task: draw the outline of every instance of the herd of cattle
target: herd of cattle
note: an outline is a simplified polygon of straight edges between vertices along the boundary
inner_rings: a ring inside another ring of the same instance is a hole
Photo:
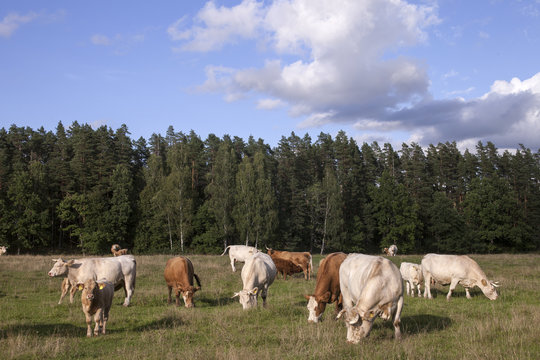
[[[321,260],[317,274],[315,290],[311,295],[304,295],[307,300],[308,321],[318,323],[321,319],[327,304],[335,303],[336,318],[344,318],[347,329],[347,342],[356,343],[369,335],[374,321],[377,317],[392,321],[396,339],[401,337],[400,318],[404,300],[403,281],[406,282],[407,295],[414,296],[415,290],[421,295],[420,286],[424,283],[424,298],[432,298],[430,287],[434,284],[450,285],[447,300],[451,297],[452,292],[459,283],[466,289],[466,297],[470,299],[469,289],[477,285],[489,300],[497,299],[496,283],[489,281],[479,265],[468,256],[429,254],[425,255],[420,264],[402,262],[399,269],[388,258],[362,254],[347,254],[339,252],[330,254]],[[95,322],[94,335],[104,334],[114,291],[124,287],[126,297],[123,306],[129,306],[135,288],[136,264],[134,256],[116,254],[120,249],[113,245],[111,251],[116,257],[88,258],[73,260],[54,259],[55,263],[48,275],[52,277],[64,276],[60,301],[71,290],[70,302],[77,289],[82,290],[81,301],[87,324],[87,336],[92,336],[91,321],[93,316]],[[268,290],[280,272],[285,280],[287,275],[303,272],[306,280],[310,279],[312,271],[312,258],[310,252],[297,252],[279,251],[267,248],[267,254],[251,246],[231,245],[226,248],[222,256],[229,252],[232,270],[236,271],[235,262],[245,262],[241,274],[243,288],[232,297],[238,297],[244,310],[256,307],[259,293],[266,307]],[[175,290],[177,307],[182,295],[186,308],[194,307],[193,294],[201,288],[201,283],[190,260],[182,255],[168,260],[165,267],[164,276],[168,289],[168,303],[172,303],[171,294]],[[395,256],[397,249],[394,245],[384,252]],[[198,285],[194,287],[194,278]]]

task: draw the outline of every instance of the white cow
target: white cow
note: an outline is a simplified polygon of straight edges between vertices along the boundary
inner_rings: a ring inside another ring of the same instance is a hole
[[[5,246],[0,246],[0,256],[7,252],[7,247]]]
[[[244,310],[252,308],[257,306],[257,300],[260,292],[263,300],[263,306],[266,306],[266,300],[268,288],[273,282],[277,273],[276,267],[270,256],[261,252],[258,252],[247,260],[241,272],[241,276],[243,283],[243,290],[234,294],[233,298],[238,296]]]
[[[102,279],[109,281],[115,286],[115,291],[124,286],[126,296],[123,306],[129,306],[135,287],[136,273],[136,263],[135,258],[131,255],[122,255],[124,256],[99,258],[87,258],[65,261],[62,259],[54,259],[55,263],[52,268],[48,273],[49,277],[66,276],[71,284],[83,283],[89,279],[97,280]]]
[[[402,262],[400,266],[400,272],[404,281],[406,282],[406,289],[407,295],[414,297],[414,288],[416,285],[418,293],[418,297],[422,296],[421,295],[420,285],[423,280],[422,268],[421,265],[416,264],[408,262]]]
[[[393,244],[388,248],[384,248],[383,251],[386,255],[390,256],[394,256],[396,255],[398,250],[397,246]]]
[[[432,279],[436,282],[442,285],[450,284],[450,288],[446,300],[450,300],[452,292],[458,284],[462,285],[465,289],[467,298],[470,299],[469,288],[477,286],[481,289],[485,296],[492,300],[496,300],[498,296],[496,289],[498,285],[489,281],[485,274],[476,262],[468,256],[462,255],[450,255],[428,254],[423,257],[421,262],[425,286],[424,293],[424,297],[432,298],[430,287]]]
[[[242,245],[231,245],[226,247],[224,251],[221,255],[222,257],[229,249],[229,255],[233,272],[236,272],[235,262],[244,262],[259,251],[259,250],[254,247]]]
[[[379,316],[385,320],[393,319],[396,340],[401,338],[400,323],[400,317],[403,305],[403,288],[402,279],[398,268],[389,260],[383,257],[360,254],[350,254],[343,262],[339,271],[341,292],[343,299],[343,310],[338,314],[338,318],[344,316],[347,328],[347,341],[351,343],[357,343],[363,338],[369,336],[374,320]]]

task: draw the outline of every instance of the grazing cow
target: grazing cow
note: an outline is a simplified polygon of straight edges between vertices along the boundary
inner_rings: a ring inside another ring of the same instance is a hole
[[[304,274],[305,280],[311,279],[312,267],[312,255],[308,252],[294,252],[273,250],[273,249],[267,247],[267,254],[271,256],[274,261],[277,257],[278,258],[290,261],[294,264],[301,267]]]
[[[477,286],[481,289],[485,296],[492,300],[496,300],[498,296],[496,289],[499,284],[490,282],[478,264],[472,259],[465,255],[450,255],[428,254],[423,257],[421,262],[425,286],[424,293],[424,297],[432,298],[430,287],[432,280],[442,285],[451,285],[446,300],[450,300],[453,291],[458,284],[462,285],[465,289],[467,299],[471,298],[469,291],[470,288]]]
[[[266,306],[266,300],[268,288],[273,282],[276,276],[277,272],[276,266],[269,255],[259,252],[254,255],[247,260],[241,272],[241,276],[243,284],[243,290],[234,294],[233,298],[238,296],[244,310],[252,308],[257,306],[257,300],[260,292],[263,300],[263,306]]]
[[[131,255],[126,255],[117,257],[73,259],[68,261],[61,259],[52,259],[56,262],[48,273],[49,277],[67,276],[71,284],[83,283],[89,279],[104,279],[110,282],[115,286],[115,291],[123,287],[126,295],[123,306],[129,306],[135,288],[136,274],[136,263],[135,258]]]
[[[105,280],[96,281],[92,279],[88,279],[83,283],[78,283],[77,286],[82,292],[81,297],[82,309],[86,317],[87,331],[87,338],[92,336],[91,324],[92,318],[92,315],[95,323],[94,334],[96,337],[99,333],[106,334],[106,323],[107,323],[114,293],[114,288],[113,284]]]
[[[395,256],[397,253],[398,249],[396,245],[392,245],[388,248],[384,248],[383,251],[386,255],[391,256]]]
[[[236,272],[235,262],[243,262],[245,263],[248,259],[259,251],[254,247],[242,245],[231,245],[226,247],[224,251],[221,255],[222,257],[229,249],[229,255],[233,272]]]
[[[316,285],[314,293],[311,295],[304,295],[308,302],[307,306],[309,313],[308,322],[319,322],[323,314],[328,303],[336,303],[336,315],[342,310],[342,301],[340,289],[339,270],[342,263],[347,256],[345,253],[339,252],[330,254],[321,261],[317,274]]]
[[[127,255],[128,251],[128,249],[121,249],[119,245],[117,244],[113,244],[111,248],[112,255],[113,254],[116,258],[116,256]]]
[[[168,287],[168,304],[172,303],[171,294],[174,287],[176,298],[176,306],[179,306],[180,302],[179,298],[181,293],[186,308],[190,308],[194,307],[193,296],[195,292],[201,289],[201,285],[199,277],[194,273],[194,269],[191,261],[187,258],[179,255],[178,257],[172,258],[167,261],[164,273],[164,277]],[[198,287],[194,287],[193,277],[198,282]]]
[[[0,246],[0,256],[6,253],[7,251],[7,247],[5,246]]]
[[[404,281],[406,282],[406,289],[407,295],[414,297],[414,288],[416,285],[418,293],[418,297],[422,296],[421,295],[420,285],[423,280],[422,268],[421,265],[416,264],[408,262],[402,262],[400,266],[400,272]]]
[[[363,338],[369,336],[374,320],[379,316],[385,320],[393,319],[396,340],[401,338],[400,323],[400,317],[403,305],[403,287],[401,275],[398,268],[389,260],[383,257],[360,254],[350,254],[343,262],[339,271],[341,292],[343,299],[343,310],[338,314],[338,318],[344,315],[347,328],[347,341],[351,343],[357,343]]]
[[[303,271],[301,267],[291,262],[291,261],[278,258],[272,258],[276,267],[277,271],[277,272],[282,274],[284,279],[286,280],[286,276],[288,275],[292,275],[296,273],[299,273]]]
[[[74,303],[73,302],[74,295],[77,290],[78,289],[77,284],[71,284],[71,283],[67,277],[62,281],[61,290],[61,295],[58,304],[61,304],[63,299],[68,292],[70,292],[70,303]]]

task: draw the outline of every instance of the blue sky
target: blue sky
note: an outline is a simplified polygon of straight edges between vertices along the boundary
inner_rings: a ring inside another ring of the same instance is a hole
[[[479,141],[492,141],[499,149],[514,148],[521,143],[535,151],[540,147],[540,0],[429,0],[407,1],[393,0],[167,1],[72,1],[4,0],[0,3],[0,127],[8,128],[12,124],[54,131],[59,121],[68,127],[74,120],[94,126],[106,125],[114,129],[125,123],[134,139],[160,133],[164,135],[170,124],[177,131],[195,131],[203,140],[210,134],[260,138],[275,147],[282,136],[310,134],[315,141],[320,132],[335,134],[341,129],[359,142],[389,142],[398,149],[402,142],[416,142],[423,146],[455,140],[461,148],[472,148]]]

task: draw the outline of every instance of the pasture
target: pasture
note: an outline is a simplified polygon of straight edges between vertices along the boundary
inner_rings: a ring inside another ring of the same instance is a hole
[[[123,289],[115,293],[106,335],[86,339],[86,327],[80,301],[80,291],[76,294],[74,304],[69,304],[69,296],[58,306],[62,278],[47,278],[47,271],[51,268],[53,256],[0,256],[0,352],[2,358],[36,358],[179,359],[343,359],[359,357],[373,359],[540,359],[540,255],[503,255],[470,255],[478,262],[489,278],[500,282],[499,299],[490,302],[477,287],[471,293],[473,298],[467,301],[463,287],[458,286],[450,302],[445,297],[449,287],[436,286],[433,300],[406,296],[401,321],[402,341],[394,341],[391,323],[377,319],[369,337],[357,345],[346,344],[346,328],[342,321],[333,321],[334,305],[327,307],[322,324],[307,323],[306,301],[302,295],[313,292],[316,278],[306,282],[300,273],[284,281],[280,276],[269,289],[267,308],[262,308],[261,298],[257,309],[244,312],[237,299],[230,299],[234,292],[242,289],[239,269],[235,274],[231,270],[228,257],[193,255],[189,256],[202,283],[202,290],[195,294],[195,309],[167,305],[167,289],[163,277],[164,265],[171,255],[137,256],[137,283],[131,306],[126,309],[121,305],[124,299]],[[399,255],[390,259],[398,266],[403,261],[420,263],[421,255]],[[313,263],[316,271],[321,256],[314,256]]]

